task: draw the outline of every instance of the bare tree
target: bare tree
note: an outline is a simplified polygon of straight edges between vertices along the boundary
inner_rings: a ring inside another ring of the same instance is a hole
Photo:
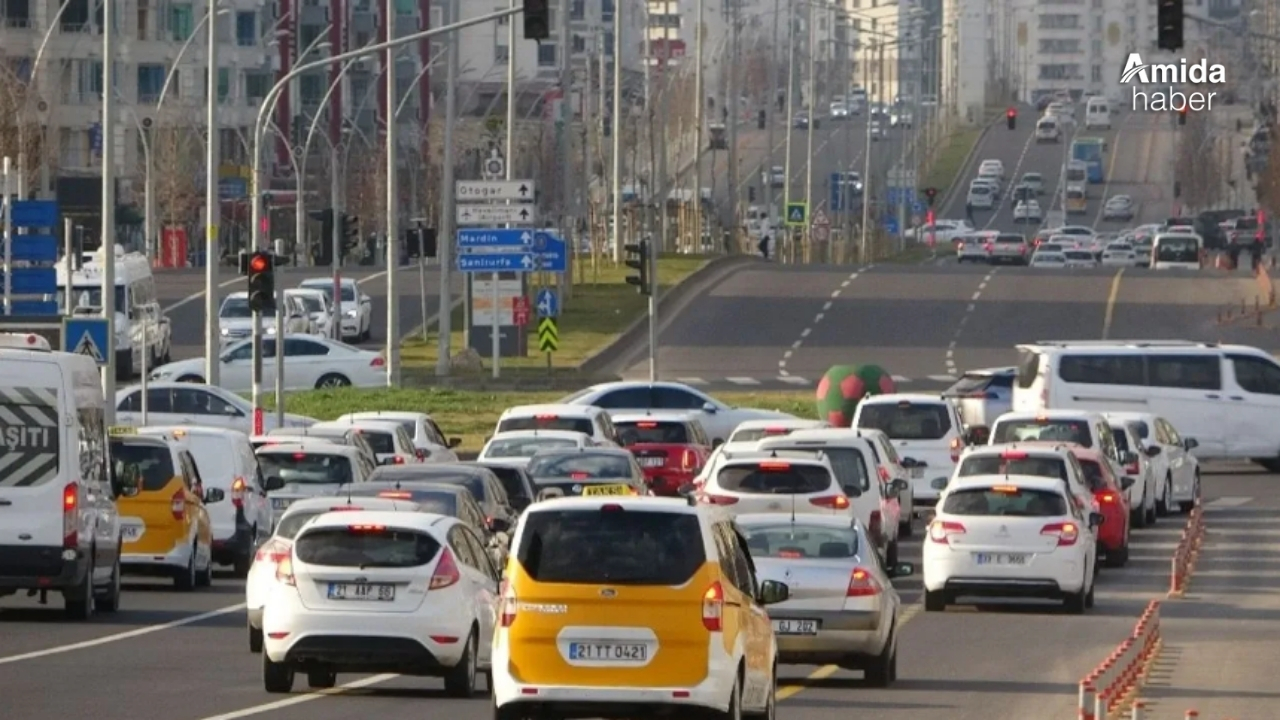
[[[197,216],[203,203],[203,191],[199,183],[204,165],[204,142],[195,109],[177,106],[167,111],[157,121],[150,132],[148,140],[152,163],[152,187],[155,194],[155,206],[160,227],[178,226],[190,230],[198,224]],[[146,175],[145,158],[140,158],[139,175]]]
[[[1257,196],[1261,205],[1272,214],[1280,210],[1280,151],[1273,150],[1269,153],[1266,165],[1258,175],[1255,185]],[[1280,132],[1280,124],[1273,124],[1270,128],[1270,137],[1280,137],[1276,133]]]
[[[1179,132],[1175,175],[1179,180],[1181,192],[1180,202],[1190,209],[1199,210],[1208,209],[1221,200],[1226,177],[1220,155],[1216,150],[1211,118],[1203,113],[1188,113],[1185,126],[1181,127]]]
[[[0,65],[0,157],[10,157],[15,170],[30,178],[39,171],[43,151],[42,144],[43,132],[36,114],[36,99],[29,85],[14,74],[6,62]],[[19,158],[25,159],[25,167],[19,167]],[[0,60],[4,59],[4,53],[0,50]]]

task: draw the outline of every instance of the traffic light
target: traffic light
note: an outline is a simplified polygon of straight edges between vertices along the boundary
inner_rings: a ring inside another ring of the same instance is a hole
[[[1012,130],[1016,129],[1017,117],[1017,112],[1015,108],[1009,108],[1006,113],[1006,120],[1008,129]]]
[[[247,255],[248,297],[250,309],[255,312],[262,313],[270,313],[275,311],[275,279],[274,275],[275,265],[273,253],[265,251],[258,251]]]
[[[344,252],[348,252],[359,244],[359,217],[343,213],[342,217],[341,228],[341,234],[342,244]]]
[[[1187,107],[1184,107],[1178,111],[1178,125],[1186,125],[1187,119]]]
[[[924,188],[924,194],[928,205],[931,209],[935,203],[937,193],[937,189],[933,187]],[[932,211],[929,212],[932,216]]]
[[[626,279],[628,284],[637,286],[639,294],[652,295],[650,272],[650,246],[648,241],[643,240],[637,244],[628,244],[624,245],[627,256],[626,266],[638,271],[634,274],[628,275]]]
[[[549,19],[549,0],[523,0],[524,38],[528,40],[542,41],[550,38]]]
[[[1184,0],[1157,0],[1157,47],[1164,50],[1177,51],[1184,47],[1183,33],[1184,27]]]

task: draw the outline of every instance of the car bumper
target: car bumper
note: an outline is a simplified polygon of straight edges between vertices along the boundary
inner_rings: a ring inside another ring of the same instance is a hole
[[[82,552],[54,546],[33,547],[0,545],[0,590],[47,589],[63,589],[76,586],[83,580],[88,570],[89,560]]]
[[[122,570],[129,572],[147,573],[178,568],[186,568],[191,561],[194,550],[194,546],[184,540],[179,542],[170,550],[164,554],[132,552],[127,544],[121,557]]]
[[[955,550],[942,546],[935,549],[926,543],[923,578],[924,588],[929,591],[945,591],[954,595],[1000,597],[1057,597],[1080,590],[1084,581],[1083,558],[1059,558],[1049,554],[1036,554],[1026,566],[1006,567],[977,566],[974,559],[975,551]]]
[[[331,612],[297,608],[296,601],[281,609],[274,597],[268,601],[259,621],[264,633],[264,651],[272,661],[302,666],[325,665],[341,672],[397,673],[431,675],[457,665],[465,652],[470,621],[415,612],[377,613]],[[449,638],[454,642],[441,642],[439,638]],[[278,588],[283,593],[297,590]]]
[[[352,337],[358,335],[361,331],[359,318],[350,318],[344,317],[341,321],[341,330],[343,337]]]
[[[819,630],[816,635],[776,635],[780,662],[795,664],[837,663],[842,659],[852,655],[876,655],[882,650],[888,634],[888,615],[878,610],[868,611],[819,612],[799,610],[785,611],[769,610],[771,620],[788,619],[801,619],[818,620]]]

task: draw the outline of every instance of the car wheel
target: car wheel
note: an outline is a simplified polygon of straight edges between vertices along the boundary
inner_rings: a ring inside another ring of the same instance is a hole
[[[912,537],[914,530],[911,518],[909,516],[900,522],[899,527],[899,538],[908,538]]]
[[[1086,596],[1088,592],[1087,583],[1088,578],[1086,576],[1085,583],[1078,592],[1067,594],[1063,600],[1063,604],[1065,611],[1069,614],[1083,614],[1086,608],[1087,601]]]
[[[244,554],[237,556],[233,562],[233,572],[236,578],[246,578],[248,574],[255,555],[255,551],[251,542],[250,547],[245,549]],[[255,526],[250,532],[250,538],[257,538],[257,529]],[[212,568],[212,559],[210,562],[210,568]]]
[[[899,561],[899,545],[897,540],[893,540],[887,545],[885,556],[885,561],[886,565],[891,567],[897,565]]]
[[[1166,477],[1165,481],[1162,485],[1162,492],[1157,501],[1157,513],[1161,516],[1166,517],[1172,514],[1172,484],[1171,477]]]
[[[328,373],[321,377],[316,384],[316,389],[348,387],[352,385],[351,381],[346,377],[337,373]]]
[[[188,592],[194,589],[197,583],[196,552],[194,543],[189,556],[188,562],[184,567],[175,571],[174,578],[174,586],[176,590],[183,592]]]
[[[1141,528],[1146,528],[1146,514],[1144,506],[1138,506],[1140,507],[1130,510],[1130,522],[1132,527]]]
[[[106,613],[113,613],[119,611],[121,592],[121,563],[119,557],[117,556],[109,583],[105,592],[95,594],[94,602],[96,609]]]
[[[310,689],[328,689],[332,688],[336,685],[337,675],[334,671],[327,669],[314,669],[307,672],[308,685]]]
[[[1144,521],[1147,526],[1154,526],[1157,521],[1157,514],[1156,500],[1154,496],[1154,489],[1148,489],[1147,505],[1144,510]]]
[[[89,620],[94,613],[95,607],[92,578],[94,569],[91,561],[85,575],[84,579],[74,587],[64,590],[64,612],[68,620],[85,621]],[[91,548],[90,556],[92,559],[94,552]]]
[[[253,627],[251,624],[247,624],[248,632],[249,651],[254,654],[261,653],[263,649],[263,633],[262,629]]]
[[[212,556],[210,555],[203,568],[197,573],[196,583],[197,587],[206,588],[211,587],[213,583],[213,576],[214,574]]]
[[[459,661],[443,678],[447,696],[458,698],[469,698],[474,696],[476,688],[477,664],[477,639],[475,631],[471,631],[468,637],[463,656]]]
[[[267,693],[278,694],[286,694],[292,691],[295,678],[295,670],[286,663],[273,662],[267,654],[263,651],[263,679],[264,689]]]
[[[945,611],[948,604],[948,599],[943,590],[933,591],[926,590],[924,593],[924,608],[926,612],[940,612]]]
[[[1111,568],[1119,568],[1123,567],[1127,564],[1129,557],[1129,538],[1126,536],[1119,547],[1114,550],[1109,550],[1105,552],[1105,566]]]
[[[872,687],[881,688],[888,687],[893,681],[896,675],[896,630],[891,628],[886,644],[882,651],[864,671],[866,683]]]

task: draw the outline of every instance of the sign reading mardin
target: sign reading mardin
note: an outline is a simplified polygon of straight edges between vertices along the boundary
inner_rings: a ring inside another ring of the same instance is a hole
[[[1146,64],[1139,53],[1134,52],[1129,54],[1120,78],[1121,85],[1132,85],[1132,109],[1136,111],[1181,112],[1185,109],[1196,112],[1211,110],[1213,98],[1219,93],[1194,90],[1181,91],[1179,87],[1209,84],[1220,85],[1225,83],[1225,67],[1220,64],[1210,64],[1204,59],[1189,62],[1185,57],[1176,63]]]

